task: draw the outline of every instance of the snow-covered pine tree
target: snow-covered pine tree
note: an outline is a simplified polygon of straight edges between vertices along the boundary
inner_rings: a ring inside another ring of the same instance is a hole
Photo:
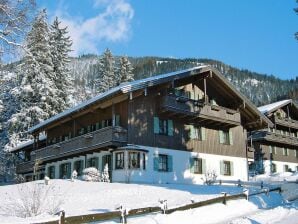
[[[120,59],[118,74],[117,79],[118,77],[118,85],[124,82],[129,82],[134,80],[133,68],[130,62],[126,56],[122,56]]]
[[[53,71],[55,74],[55,78],[54,82],[56,86],[58,93],[57,92],[59,102],[56,106],[57,106],[56,110],[60,112],[68,108],[69,106],[69,97],[71,89],[72,83],[70,76],[70,71],[67,65],[70,61],[69,57],[69,53],[71,50],[72,42],[68,34],[67,27],[61,28],[61,23],[56,16],[56,18],[50,28],[50,39],[52,59],[53,66]]]
[[[46,11],[42,10],[37,16],[26,39],[26,49],[27,47],[26,55],[19,67],[18,72],[19,79],[20,81],[18,86],[12,90],[18,101],[20,108],[18,112],[12,115],[9,121],[9,142],[6,146],[6,148],[15,147],[18,142],[24,141],[30,138],[27,133],[28,129],[38,123],[58,113],[56,105],[59,103],[57,93],[58,92],[54,82],[56,79],[53,67],[50,43],[49,30],[46,20]]]
[[[98,75],[95,79],[94,81],[95,87],[95,91],[98,93],[102,93],[108,90],[117,85],[117,78],[115,78],[115,61],[113,56],[110,50],[106,49],[104,53],[101,57],[99,61],[99,71]]]

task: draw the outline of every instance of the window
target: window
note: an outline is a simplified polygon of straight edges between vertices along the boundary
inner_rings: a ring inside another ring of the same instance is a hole
[[[204,129],[201,127],[196,127],[192,125],[190,125],[189,132],[189,138],[192,139],[203,140],[204,132],[203,134]]]
[[[78,134],[79,136],[85,134],[85,129],[84,128],[80,128],[78,131]]]
[[[158,159],[159,163],[158,170],[161,171],[168,171],[168,156],[166,155],[159,155],[159,161]]]
[[[202,174],[202,159],[200,158],[194,158],[194,173],[198,174]]]
[[[220,166],[220,171],[221,175],[230,176],[234,175],[233,174],[233,162],[229,161],[221,161]]]
[[[159,117],[154,117],[154,133],[157,134],[164,135],[173,136],[173,121],[171,120],[166,120],[157,118]]]
[[[165,120],[159,119],[159,134],[168,135],[168,124],[167,120]]]
[[[223,144],[232,145],[233,143],[232,133],[230,129],[229,131],[227,130],[220,130],[219,132],[219,136],[220,144]]]
[[[79,177],[80,176],[82,175],[83,167],[83,160],[77,160],[79,161],[75,161],[74,164],[74,168],[72,169],[76,170],[76,171]]]
[[[106,120],[102,120],[102,126],[101,124],[102,128],[112,126],[112,119],[104,119]]]
[[[87,167],[94,167],[98,169],[98,157],[92,157],[94,158],[89,158],[87,162]]]
[[[49,166],[48,169],[48,177],[51,179],[55,179],[55,166]]]
[[[276,154],[276,146],[271,146],[270,144],[269,149],[270,153],[272,154]]]
[[[283,148],[283,154],[284,156],[288,156],[289,155],[289,151],[288,148]]]
[[[95,125],[95,130],[99,130],[101,127],[101,123],[99,122],[98,121]]]
[[[63,163],[65,164],[61,164],[60,167],[60,178],[62,179],[66,179],[71,177],[71,164],[69,163]]]
[[[289,170],[289,166],[288,165],[284,165],[284,172],[288,172]]]
[[[276,166],[276,164],[272,163],[271,166],[271,172],[274,173],[277,171]]]
[[[155,171],[164,172],[172,172],[173,163],[172,160],[172,156],[163,154],[158,154],[160,155],[155,155],[154,160],[154,169]]]
[[[296,166],[296,172],[298,172],[298,166]]]
[[[115,154],[116,159],[114,160],[116,161],[115,165],[115,169],[124,169],[124,154],[123,152],[119,152]]]
[[[140,168],[140,152],[129,152],[129,168],[132,169]]]

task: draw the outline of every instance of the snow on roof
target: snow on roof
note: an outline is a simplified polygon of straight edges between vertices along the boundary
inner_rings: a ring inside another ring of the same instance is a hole
[[[17,145],[16,147],[9,149],[9,152],[13,152],[28,146],[32,145],[34,142],[34,140],[28,140],[23,142],[22,142]],[[39,141],[42,141],[46,139],[46,135],[40,135],[39,137]]]
[[[284,100],[280,101],[270,104],[259,107],[258,106],[258,110],[262,113],[265,114],[271,111],[279,108],[287,104],[292,102],[292,100],[290,99],[286,99],[288,100]]]
[[[155,76],[122,84],[109,90],[90,99],[77,105],[76,106],[54,116],[34,126],[27,131],[31,133],[38,129],[43,127],[59,119],[83,109],[89,105],[90,105],[96,102],[112,95],[118,92],[126,93],[139,89],[149,86],[152,86],[158,83],[164,79],[178,75],[184,73],[207,67],[209,67],[205,65],[200,65],[202,66],[199,66],[188,69]]]

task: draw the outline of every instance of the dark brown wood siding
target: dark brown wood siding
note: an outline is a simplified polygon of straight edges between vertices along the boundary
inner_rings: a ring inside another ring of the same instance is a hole
[[[206,127],[206,140],[202,141],[196,140],[189,140],[188,136],[189,134],[185,127],[186,120],[176,119],[170,118],[164,114],[158,116],[158,108],[157,108],[159,96],[150,95],[148,96],[140,96],[129,101],[128,106],[128,143],[133,144],[145,145],[153,147],[158,147],[169,148],[179,150],[183,150],[222,155],[241,157],[246,157],[246,132],[241,125],[232,128],[233,138],[233,145],[225,145],[219,143],[219,130],[212,128]],[[172,119],[174,128],[174,136],[169,136],[154,134],[154,116],[157,116],[161,119]],[[204,127],[204,122],[200,124]]]

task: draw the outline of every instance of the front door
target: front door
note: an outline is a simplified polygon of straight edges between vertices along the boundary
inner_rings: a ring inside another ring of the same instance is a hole
[[[110,182],[112,182],[112,159],[111,155],[104,155],[102,158],[102,171],[104,171],[105,165],[108,164],[108,169]]]

